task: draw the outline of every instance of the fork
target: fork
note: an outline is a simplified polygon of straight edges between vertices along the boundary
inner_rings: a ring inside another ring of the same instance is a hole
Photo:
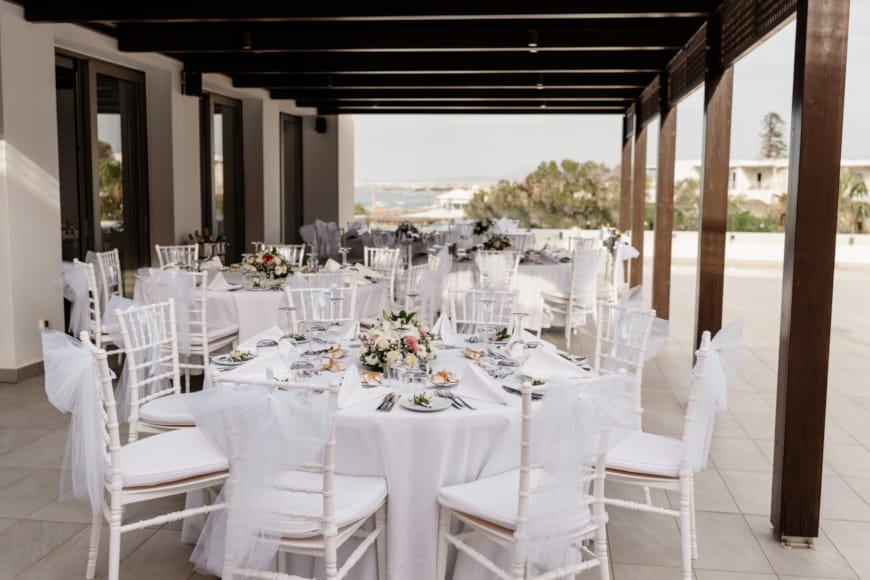
[[[438,392],[440,393],[436,393],[437,396],[443,398],[450,400],[453,407],[458,409],[462,409],[463,407],[453,396]]]

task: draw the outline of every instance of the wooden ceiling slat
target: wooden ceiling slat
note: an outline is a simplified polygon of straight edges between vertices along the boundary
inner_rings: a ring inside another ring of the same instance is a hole
[[[426,22],[234,23],[121,23],[116,30],[120,50],[138,52],[222,52],[252,50],[260,52],[371,51],[423,51],[446,50],[479,51],[526,51],[533,34],[539,51],[554,50],[620,50],[633,49],[654,50],[679,49],[704,20],[694,18],[687,19],[578,21],[574,20],[538,20]]]
[[[534,2],[514,0],[486,3],[473,3],[466,0],[440,0],[436,2],[409,2],[405,0],[381,0],[374,2],[339,3],[331,2],[276,2],[272,0],[249,0],[245,2],[214,2],[210,3],[157,0],[145,2],[120,2],[116,0],[90,0],[86,2],[71,2],[67,0],[29,0],[24,4],[27,20],[35,21],[86,23],[90,22],[167,21],[173,22],[335,20],[361,21],[372,20],[408,20],[551,18],[627,18],[704,17],[708,15],[711,3],[707,0],[609,0],[605,2],[566,0],[538,0]]]
[[[337,115],[346,114],[359,115],[363,114],[394,115],[437,115],[441,114],[460,115],[490,115],[494,114],[511,115],[525,114],[544,115],[558,114],[563,115],[621,115],[625,112],[624,108],[605,109],[597,108],[560,108],[554,107],[542,108],[538,107],[516,108],[404,108],[399,109],[386,107],[366,108],[333,108],[323,107],[318,109],[318,115]]]
[[[624,72],[655,72],[663,68],[676,51],[590,51],[581,52],[501,53],[497,52],[456,54],[448,52],[407,53],[403,52],[284,54],[276,53],[257,54],[223,53],[168,54],[182,57],[186,69],[195,72],[239,73],[250,72],[318,72],[325,73],[358,72],[374,73],[407,72],[500,72],[514,73],[531,72],[586,72],[601,71]]]
[[[272,89],[271,96],[276,99],[316,99],[326,102],[340,99],[418,100],[537,100],[545,99],[558,100],[602,100],[617,101],[632,100],[637,97],[638,89],[609,89],[591,88],[569,89],[538,89],[534,88],[512,89],[481,89],[451,88],[449,89]]]
[[[297,107],[336,107],[355,108],[378,107],[403,108],[409,107],[418,108],[477,108],[481,107],[500,108],[549,107],[572,108],[600,108],[617,110],[618,109],[624,110],[631,102],[627,101],[550,101],[546,99],[528,100],[456,100],[452,101],[438,100],[405,100],[381,101],[377,99],[361,100],[339,100],[335,101],[307,100],[296,100]]]

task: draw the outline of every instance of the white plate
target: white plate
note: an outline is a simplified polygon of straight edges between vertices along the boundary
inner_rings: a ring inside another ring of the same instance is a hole
[[[408,395],[401,397],[400,402],[401,406],[412,411],[425,412],[434,412],[443,410],[453,405],[449,399],[434,396],[430,396],[430,407],[424,407],[412,404],[413,397]]]
[[[234,367],[242,365],[247,363],[256,358],[256,354],[252,354],[251,358],[244,361],[235,361],[227,354],[215,355],[217,356],[212,357],[212,362],[220,366]]]

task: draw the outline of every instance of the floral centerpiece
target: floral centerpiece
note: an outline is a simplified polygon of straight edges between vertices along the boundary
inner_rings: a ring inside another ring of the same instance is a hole
[[[483,250],[489,250],[502,251],[511,248],[511,241],[507,236],[495,234],[483,243]]]
[[[491,229],[493,225],[493,221],[487,218],[485,219],[479,220],[474,223],[472,233],[475,235],[480,236],[484,235]]]
[[[273,249],[269,249],[260,254],[246,257],[241,264],[241,268],[242,272],[252,274],[259,273],[268,278],[278,279],[282,279],[292,272],[292,266],[283,256]]]
[[[384,371],[388,365],[401,360],[409,367],[415,367],[421,361],[429,360],[435,352],[431,342],[433,337],[427,328],[419,323],[416,313],[402,311],[398,313],[384,313],[381,321],[361,335],[362,345],[359,356],[361,363]]]
[[[405,237],[420,238],[421,233],[417,226],[409,222],[401,222],[397,228],[395,234],[398,239]]]

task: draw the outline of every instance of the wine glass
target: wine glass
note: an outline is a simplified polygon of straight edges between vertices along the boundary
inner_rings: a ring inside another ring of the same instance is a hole
[[[282,337],[288,337],[292,335],[294,330],[294,317],[295,307],[285,306],[278,308],[279,320],[279,326],[282,332]]]

